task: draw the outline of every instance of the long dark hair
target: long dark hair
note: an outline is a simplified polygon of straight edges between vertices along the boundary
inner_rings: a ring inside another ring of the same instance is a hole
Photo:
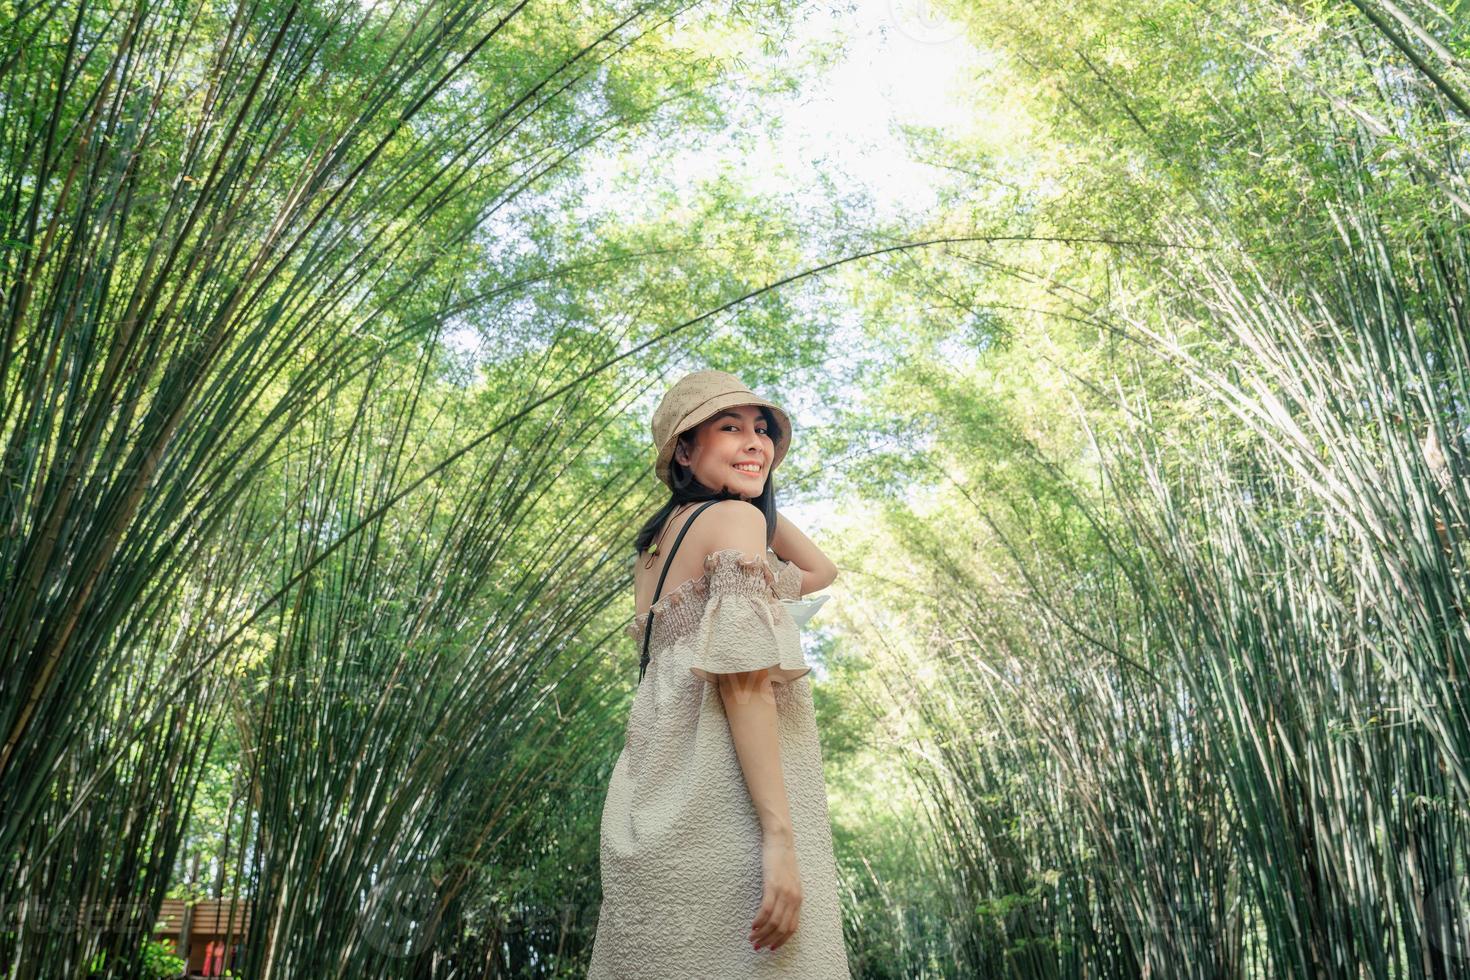
[[[670,462],[670,477],[674,488],[667,502],[653,514],[635,536],[635,551],[640,554],[646,551],[674,510],[687,503],[719,499],[742,499],[738,493],[726,490],[712,490],[696,480],[691,470],[673,458]],[[764,514],[767,526],[766,541],[768,546],[775,534],[777,514],[773,473],[768,471],[766,482],[760,494],[749,501]],[[773,412],[764,406],[757,406],[773,443],[779,444],[784,434]],[[678,444],[691,448],[697,426],[678,434]]]

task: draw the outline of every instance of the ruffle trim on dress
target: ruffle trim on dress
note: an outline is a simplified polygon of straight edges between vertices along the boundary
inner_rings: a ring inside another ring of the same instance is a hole
[[[778,597],[784,600],[799,600],[802,594],[803,570],[791,562],[778,559],[776,573],[776,590]]]
[[[713,579],[721,568],[733,567],[742,572],[747,573],[753,578],[758,576],[764,579],[767,585],[774,591],[777,584],[777,573],[771,566],[765,554],[745,558],[742,550],[737,548],[718,550],[707,555],[704,561],[704,568],[706,576]]]
[[[739,547],[713,551],[704,558],[702,576],[685,581],[659,598],[647,612],[636,615],[623,629],[624,634],[641,646],[650,615],[654,624],[651,644],[690,632],[699,625],[711,591],[740,593],[758,598],[764,596],[776,602],[781,596],[781,576],[771,565],[765,554],[747,557]]]
[[[715,588],[712,592],[693,641],[694,656],[689,668],[694,677],[716,683],[720,675],[765,670],[773,683],[789,683],[808,673],[811,667],[804,660],[798,628],[778,597],[768,589],[761,596]]]

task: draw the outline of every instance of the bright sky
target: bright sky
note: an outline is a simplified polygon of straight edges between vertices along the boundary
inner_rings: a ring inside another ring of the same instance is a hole
[[[901,122],[958,130],[973,124],[973,109],[963,101],[964,81],[980,66],[977,52],[962,35],[958,26],[934,19],[925,0],[855,0],[853,11],[811,11],[798,34],[816,40],[844,38],[845,57],[820,79],[817,86],[796,98],[768,107],[783,123],[764,156],[751,161],[750,170],[784,183],[793,174],[800,176],[825,156],[828,169],[841,169],[868,192],[883,217],[932,207],[936,182],[946,179],[943,172],[912,160],[896,128]]]
[[[756,106],[728,109],[746,119],[759,137],[754,148],[717,141],[662,154],[656,164],[644,159],[593,159],[586,162],[591,208],[615,208],[626,185],[619,187],[620,172],[646,173],[652,167],[684,186],[734,170],[753,192],[785,196],[805,190],[815,194],[814,169],[844,175],[870,195],[881,217],[927,209],[933,204],[935,183],[946,179],[944,172],[912,160],[896,128],[900,122],[952,129],[974,126],[975,110],[964,97],[964,82],[982,66],[980,53],[964,38],[958,25],[939,19],[926,0],[851,0],[851,10],[824,10],[814,3],[805,8],[792,49],[840,40],[845,55],[809,87],[795,96],[763,97]],[[766,71],[760,52],[741,52],[753,74]]]

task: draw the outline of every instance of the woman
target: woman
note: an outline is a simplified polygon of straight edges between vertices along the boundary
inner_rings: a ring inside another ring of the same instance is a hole
[[[645,654],[623,746],[611,777],[601,825],[602,902],[588,980],[728,980],[765,977],[850,980],[842,929],[836,869],[812,698],[797,626],[781,602],[823,588],[835,578],[836,568],[817,547],[775,510],[771,475],[790,445],[789,415],[725,372],[703,371],[684,376],[664,397],[652,419],[657,474],[673,491],[669,501],[638,534],[634,618],[625,631]]]

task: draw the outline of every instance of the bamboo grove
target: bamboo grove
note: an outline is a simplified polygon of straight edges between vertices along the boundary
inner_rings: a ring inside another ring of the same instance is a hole
[[[637,671],[620,635],[631,609],[631,534],[659,501],[646,444],[648,412],[668,380],[697,365],[736,371],[758,389],[804,394],[782,499],[830,501],[835,522],[821,542],[844,570],[810,646],[854,977],[1452,978],[1470,972],[1470,582],[1470,183],[1470,39],[1460,9],[1419,0],[949,3],[937,7],[981,59],[967,81],[966,124],[903,133],[943,189],[930,212],[885,217],[834,176],[818,205],[751,193],[735,175],[690,191],[665,182],[664,155],[748,128],[744,108],[815,82],[824,58],[764,61],[818,5],[561,2],[0,2],[0,718],[0,976],[174,976],[151,934],[166,902],[212,900],[237,908],[238,976],[582,977],[596,927],[598,819]],[[598,210],[595,160],[627,152],[646,156],[625,212]]]

